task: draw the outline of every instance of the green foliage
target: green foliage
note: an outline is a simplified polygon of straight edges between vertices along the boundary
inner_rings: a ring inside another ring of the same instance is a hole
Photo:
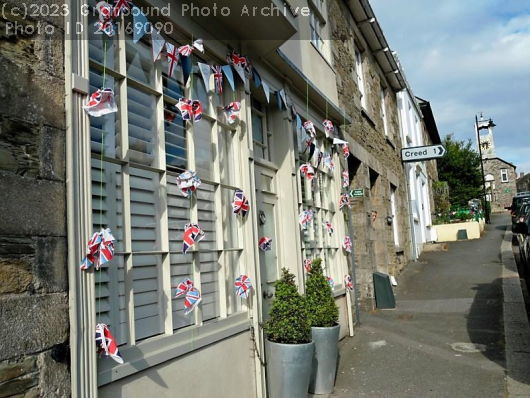
[[[435,207],[436,212],[439,213],[447,212],[450,210],[449,191],[449,184],[445,181],[435,181],[433,184],[434,197]]]
[[[298,344],[309,343],[311,340],[311,329],[307,318],[306,299],[299,292],[294,280],[295,276],[286,269],[282,268],[282,278],[275,283],[275,296],[269,314],[269,319],[265,324],[265,330],[269,340],[273,342],[287,344]]]
[[[315,327],[332,327],[337,323],[339,316],[338,308],[333,297],[332,290],[323,272],[321,265],[322,260],[320,258],[312,261],[311,270],[311,274],[306,282],[306,297],[309,325]]]
[[[467,207],[468,201],[481,196],[482,184],[482,177],[480,167],[480,157],[477,151],[472,148],[471,139],[467,142],[455,140],[452,134],[447,136],[443,140],[443,144],[447,150],[447,154],[437,162],[438,168],[438,176],[441,181],[447,181],[450,193],[450,201],[453,206],[462,207]]]

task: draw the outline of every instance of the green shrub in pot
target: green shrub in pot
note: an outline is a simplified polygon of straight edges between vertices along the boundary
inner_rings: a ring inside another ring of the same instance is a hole
[[[326,277],[323,273],[321,263],[322,259],[316,259],[312,261],[311,269],[311,273],[306,282],[306,297],[309,323],[311,327],[311,333],[312,339],[315,344],[315,355],[313,360],[311,376],[309,386],[309,392],[316,394],[328,394],[333,392],[336,373],[337,369],[338,351],[338,344],[340,331],[340,327],[338,323],[339,315],[339,310],[337,305],[331,288]]]

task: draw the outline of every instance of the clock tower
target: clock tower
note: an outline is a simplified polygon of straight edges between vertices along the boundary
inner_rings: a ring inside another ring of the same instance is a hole
[[[493,123],[492,119],[487,120],[481,115],[478,121],[479,137],[479,141],[478,145],[480,145],[483,159],[491,158],[495,158],[495,150],[493,136],[493,130],[496,125]],[[487,135],[481,132],[487,129]]]

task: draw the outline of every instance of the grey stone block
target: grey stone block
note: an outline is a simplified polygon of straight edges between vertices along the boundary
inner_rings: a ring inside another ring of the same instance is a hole
[[[10,52],[4,51],[3,56],[0,60],[0,99],[2,106],[0,113],[5,116],[21,119],[28,123],[34,124],[47,125],[60,129],[65,129],[65,103],[64,80],[32,69],[29,64],[21,64],[19,59],[9,59],[5,54]],[[24,52],[13,54],[14,58],[24,59]],[[32,51],[30,42],[27,51]]]
[[[18,396],[22,397],[25,396],[25,392],[31,388],[38,385],[38,372],[30,377],[27,377],[8,381],[4,383],[0,384],[0,398],[14,397]]]
[[[33,289],[33,276],[32,276],[30,259],[26,258],[0,258],[0,280],[2,281],[0,285],[0,295],[9,294],[16,294],[34,290]]]
[[[69,327],[68,298],[67,294],[51,294],[40,296],[12,296],[0,298],[0,360],[21,356],[50,349],[53,345],[61,343],[68,339]]]
[[[2,223],[0,223],[0,235],[39,235],[66,236],[66,192],[64,183],[43,181],[30,179],[4,173],[0,173],[0,214],[2,214]]]
[[[64,181],[65,179],[66,140],[65,131],[54,129],[45,125],[41,130],[40,155],[40,177],[44,179]]]
[[[37,371],[37,357],[26,357],[20,361],[8,361],[0,362],[0,383],[20,377],[27,374],[32,373]]]
[[[44,292],[50,293],[59,292],[65,292],[68,288],[67,261],[67,246],[65,238],[48,237],[48,238],[36,238],[37,255],[33,263],[33,272],[35,279],[35,289]]]
[[[54,361],[51,356],[50,351],[43,353],[40,357],[40,367],[41,379],[40,377],[41,398],[69,397],[71,392],[70,383],[70,374],[68,365]]]

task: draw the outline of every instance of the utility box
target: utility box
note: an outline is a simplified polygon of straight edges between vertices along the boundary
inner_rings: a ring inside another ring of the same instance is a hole
[[[465,229],[460,229],[462,230],[458,230],[457,235],[457,240],[466,240],[468,239],[467,230]]]
[[[396,307],[396,303],[392,288],[390,279],[389,275],[378,272],[373,273],[374,285],[376,303],[376,307],[380,309],[392,309]]]

